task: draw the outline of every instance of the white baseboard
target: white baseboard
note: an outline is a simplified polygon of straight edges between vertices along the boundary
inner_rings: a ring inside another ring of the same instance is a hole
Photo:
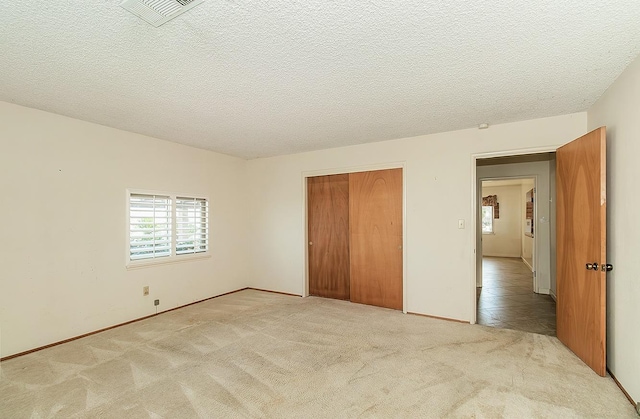
[[[549,290],[549,294],[553,300],[557,302],[557,297],[555,293],[551,290]]]
[[[521,257],[522,260],[527,267],[533,272],[533,268],[524,257]]]
[[[517,258],[522,257],[518,254],[491,254],[483,253],[482,257],[494,257],[513,258]]]
[[[538,294],[542,294],[549,295],[550,293],[550,289],[543,288],[539,288],[538,293]]]

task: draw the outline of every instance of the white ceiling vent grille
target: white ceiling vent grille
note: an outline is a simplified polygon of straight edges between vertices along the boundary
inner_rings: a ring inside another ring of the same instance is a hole
[[[154,26],[157,27],[163,24],[199,4],[205,0],[125,0],[119,5]]]

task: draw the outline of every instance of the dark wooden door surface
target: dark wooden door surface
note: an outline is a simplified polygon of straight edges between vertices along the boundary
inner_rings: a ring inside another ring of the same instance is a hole
[[[310,295],[346,300],[350,300],[349,213],[349,174],[344,174],[314,177],[307,179],[308,207],[308,231],[309,291]]]
[[[353,173],[349,175],[350,239],[351,248],[350,267],[351,301],[401,310],[403,306],[403,282],[402,219],[402,189],[403,181],[402,168],[376,171]]]
[[[601,265],[606,263],[606,128],[601,127],[558,149],[556,174],[557,192],[557,337],[600,376],[606,375],[606,272],[602,271]],[[597,269],[587,269],[587,264],[598,264]]]

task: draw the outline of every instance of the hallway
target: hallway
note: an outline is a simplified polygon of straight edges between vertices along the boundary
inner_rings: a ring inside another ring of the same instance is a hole
[[[483,257],[483,288],[477,288],[477,323],[483,325],[524,331],[554,336],[556,335],[556,303],[549,295],[537,294],[533,292],[532,271],[518,258]]]

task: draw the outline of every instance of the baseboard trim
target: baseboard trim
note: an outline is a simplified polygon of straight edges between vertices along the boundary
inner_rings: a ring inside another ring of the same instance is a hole
[[[551,290],[549,290],[549,294],[554,301],[557,302],[557,297],[555,293]]]
[[[522,257],[518,254],[519,255],[507,254],[489,254],[483,253],[482,257],[487,257],[506,258],[515,259],[519,259]]]
[[[528,263],[528,262],[524,257],[520,257],[524,264],[533,272],[534,269],[533,269],[532,265]]]
[[[278,291],[263,289],[251,287],[248,287],[244,289],[251,290],[260,291],[265,292],[283,295],[290,296],[299,297],[303,297],[299,294],[289,293]]]
[[[453,322],[465,324],[471,324],[469,323],[471,322],[462,320],[444,317],[437,316],[418,313],[412,312],[407,312],[407,314],[424,317]]]
[[[607,371],[617,385],[635,409],[637,405],[637,404],[617,379],[615,376],[607,366]]]
[[[182,308],[203,302],[209,300],[253,288],[246,287],[210,297],[160,312],[135,319],[97,330],[73,337],[35,348],[25,351],[3,357],[0,358],[0,362],[15,358],[29,354],[76,340],[99,333],[119,327],[140,321]]]

